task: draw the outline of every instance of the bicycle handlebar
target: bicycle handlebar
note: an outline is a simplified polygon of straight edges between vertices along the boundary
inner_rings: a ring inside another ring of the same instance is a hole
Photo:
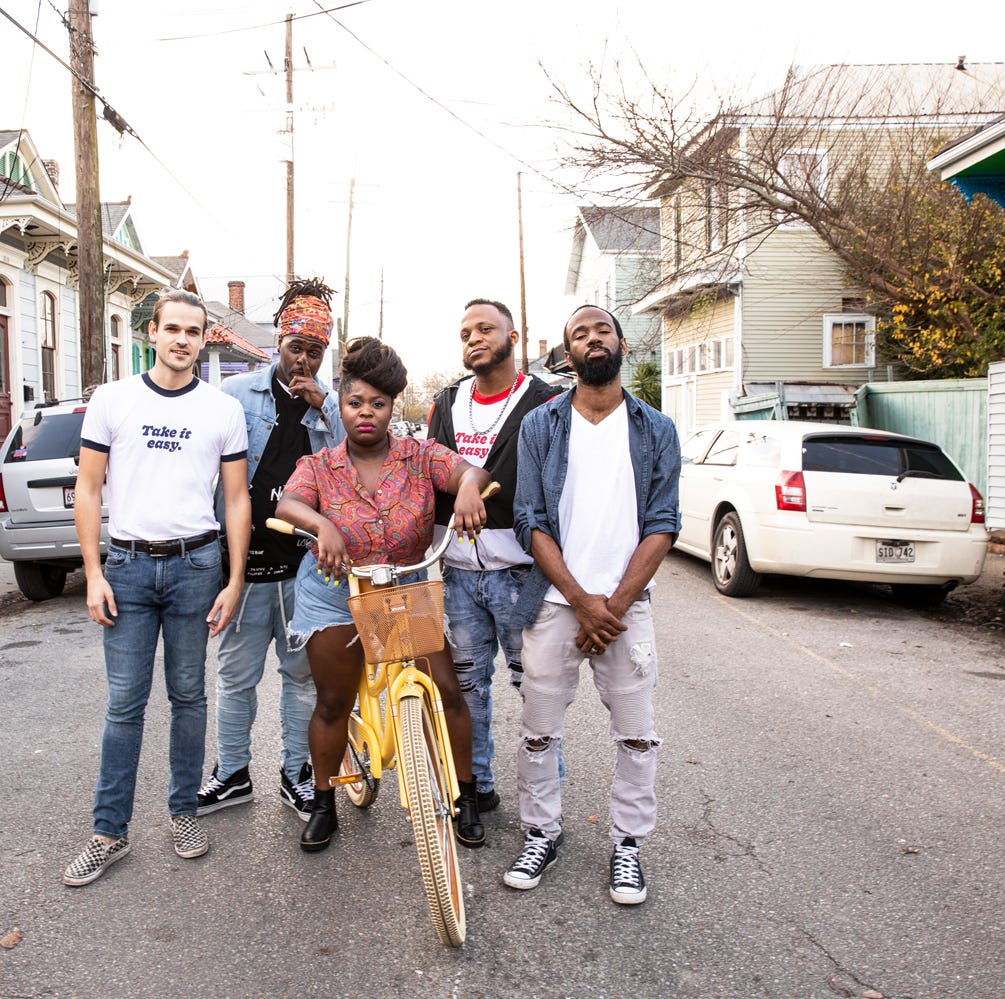
[[[384,564],[378,564],[370,566],[342,566],[343,571],[371,581],[379,586],[396,583],[399,578],[414,572],[427,568],[440,559],[446,551],[455,533],[453,516],[452,515],[441,543],[427,557],[417,564],[409,566],[396,566]],[[302,537],[317,543],[317,536],[286,521],[275,517],[266,519],[266,527],[278,532]],[[481,494],[482,499],[487,499],[496,494],[502,488],[498,482],[492,481]]]

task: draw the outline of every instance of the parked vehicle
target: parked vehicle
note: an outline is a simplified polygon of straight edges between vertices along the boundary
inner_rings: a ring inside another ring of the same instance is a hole
[[[31,600],[40,601],[59,595],[64,587],[67,573],[83,564],[73,517],[81,428],[86,405],[80,401],[40,405],[21,414],[0,450],[0,556],[13,563],[16,581],[22,593]],[[104,558],[107,546],[107,506],[102,507],[101,553]]]
[[[794,421],[741,421],[705,426],[683,443],[680,488],[682,527],[676,547],[710,562],[715,587],[727,596],[742,597],[754,593],[763,574],[783,574],[890,584],[897,596],[916,606],[935,606],[957,585],[974,581],[981,573],[988,546],[983,497],[938,445],[881,430]]]

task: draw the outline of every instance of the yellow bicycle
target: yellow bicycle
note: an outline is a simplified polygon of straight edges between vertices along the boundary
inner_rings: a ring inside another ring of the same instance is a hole
[[[332,778],[333,785],[344,785],[351,803],[365,809],[377,799],[383,772],[397,766],[400,802],[410,816],[428,906],[441,943],[459,947],[465,940],[465,908],[453,821],[459,791],[440,693],[429,675],[418,667],[431,654],[444,649],[442,581],[437,580],[401,585],[398,580],[438,562],[454,536],[452,521],[441,543],[419,565],[348,567],[350,594],[348,602],[364,652],[365,667],[361,673],[357,704],[349,719],[347,747],[338,777]],[[266,522],[270,528],[317,541],[313,535],[275,517]],[[498,487],[492,483],[482,496],[491,495]]]

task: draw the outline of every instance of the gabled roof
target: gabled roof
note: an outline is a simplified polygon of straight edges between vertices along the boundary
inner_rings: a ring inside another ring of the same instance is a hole
[[[766,96],[740,109],[740,116],[773,117],[781,107],[786,118],[802,117],[808,120],[904,120],[978,117],[1005,109],[1005,63],[980,63],[967,67],[948,63],[838,64],[791,70],[782,86]]]
[[[659,209],[655,207],[620,207],[580,206],[579,215],[602,253],[622,254],[633,253],[653,256],[659,252],[660,237],[659,226]]]
[[[35,193],[51,204],[62,207],[57,190],[27,130],[0,130],[0,155],[17,150],[35,186],[36,191],[28,191],[24,185],[16,184],[8,185],[8,191],[14,187],[20,193]],[[6,183],[5,177],[2,183]]]
[[[566,281],[566,294],[574,294],[578,283],[587,234],[591,236],[602,254],[612,256],[634,256],[658,259],[660,243],[659,212],[658,207],[579,206],[573,234],[573,241]]]
[[[223,345],[240,354],[257,361],[270,361],[269,356],[236,332],[226,326],[216,323],[207,331],[205,343],[208,345],[212,344]]]
[[[101,211],[102,232],[106,237],[114,239],[129,216],[131,209],[131,201],[128,199],[122,202],[101,202]],[[77,214],[77,204],[67,204],[65,209],[76,218]]]
[[[969,201],[975,193],[982,193],[996,200],[1001,206],[1005,208],[1005,113],[987,125],[963,136],[943,147],[927,165],[929,170],[938,171],[942,181],[949,180],[962,191]]]
[[[263,326],[249,319],[242,313],[231,309],[229,305],[219,301],[206,301],[206,306],[211,318],[241,335],[244,339],[260,348],[270,348],[274,346],[277,333],[274,327]]]

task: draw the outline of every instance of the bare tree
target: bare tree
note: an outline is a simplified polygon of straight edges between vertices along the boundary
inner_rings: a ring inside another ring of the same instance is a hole
[[[979,197],[973,205],[926,170],[926,162],[940,146],[991,119],[1005,107],[1005,74],[996,65],[965,68],[910,66],[833,66],[802,74],[791,68],[781,88],[761,100],[720,99],[711,114],[697,108],[690,90],[677,99],[644,74],[644,99],[629,94],[619,64],[611,72],[589,69],[589,92],[583,99],[552,78],[556,98],[573,120],[568,162],[592,180],[602,177],[625,201],[643,196],[661,198],[662,287],[680,310],[742,268],[749,254],[781,226],[809,229],[846,268],[849,294],[874,313],[886,352],[919,373],[980,374],[991,356],[1005,352],[1005,318],[998,306],[1005,291],[1005,215]]]

